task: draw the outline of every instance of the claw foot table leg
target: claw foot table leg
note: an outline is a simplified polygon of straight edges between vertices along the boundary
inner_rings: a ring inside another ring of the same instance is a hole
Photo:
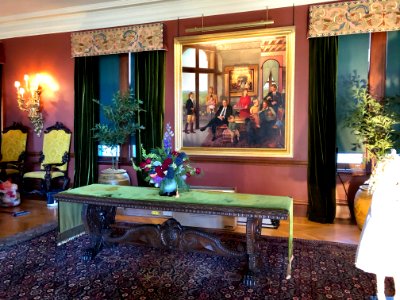
[[[88,261],[94,258],[103,248],[105,244],[104,240],[104,236],[109,230],[111,224],[115,223],[115,217],[116,211],[115,207],[109,206],[101,206],[88,204],[84,204],[82,211],[82,218],[84,226],[86,231],[89,235],[91,239],[92,246],[84,250],[81,258],[85,261]]]
[[[256,274],[260,272],[260,264],[259,243],[258,239],[261,233],[261,229],[262,219],[258,218],[247,218],[246,229],[246,248],[248,259],[248,269],[243,279],[244,284],[250,287],[254,287],[256,283]]]

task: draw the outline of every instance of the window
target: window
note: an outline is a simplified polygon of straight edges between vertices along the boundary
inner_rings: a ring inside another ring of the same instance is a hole
[[[120,154],[120,146],[114,147],[113,148],[105,145],[99,144],[98,147],[98,156],[105,157],[115,157]]]
[[[336,95],[337,139],[338,155],[337,160],[338,164],[358,164],[362,159],[364,150],[353,146],[357,143],[356,137],[351,131],[351,129],[345,126],[345,119],[351,108],[350,104],[353,97],[353,89],[361,87],[366,87],[368,84],[370,60],[370,34],[356,34],[354,35],[344,35],[338,37],[339,44],[338,51],[338,74],[336,90]],[[385,97],[392,97],[400,95],[400,61],[397,56],[400,50],[400,35],[399,31],[387,32],[386,54],[385,79]],[[398,126],[396,130],[400,130]]]
[[[182,99],[187,99],[189,93],[192,92],[195,94],[196,108],[199,112],[199,116],[205,116],[207,112],[207,96],[208,92],[212,87],[213,94],[217,94],[220,85],[222,87],[222,74],[216,69],[217,63],[216,50],[212,47],[202,46],[200,47],[184,47],[182,54],[182,64],[183,68],[182,77]],[[199,120],[196,120],[198,128]]]
[[[128,53],[128,59],[121,59],[122,55],[109,55],[101,56],[99,60],[99,66],[100,74],[99,78],[100,92],[100,103],[104,105],[112,105],[112,98],[115,93],[120,90],[121,85],[121,81],[128,80],[129,88],[134,88],[135,84],[135,69],[134,54]],[[109,157],[121,156],[121,147],[112,148],[105,145],[99,144],[98,147],[98,156],[106,158]],[[129,151],[129,156],[136,157],[136,140],[133,135],[129,140],[130,147]],[[121,78],[121,64],[127,63],[126,67],[128,71],[127,78]],[[107,123],[108,121],[105,117],[103,111],[100,109],[100,123]]]
[[[356,35],[344,35],[338,37],[338,75],[336,89],[336,107],[337,129],[337,145],[341,163],[350,163],[354,158],[356,153],[362,156],[363,149],[354,149],[354,144],[357,143],[357,138],[345,124],[346,117],[350,110],[350,102],[353,97],[353,91],[355,87],[367,86],[369,66],[369,54],[370,34],[358,34]]]
[[[272,84],[276,84],[279,88],[279,72],[280,66],[278,61],[274,59],[268,59],[263,63],[262,68],[263,91],[263,98],[265,98],[269,92],[270,91],[270,87]]]
[[[386,84],[385,95],[388,97],[393,97],[400,94],[400,61],[399,57],[400,49],[400,31],[387,32],[387,52],[386,75]]]

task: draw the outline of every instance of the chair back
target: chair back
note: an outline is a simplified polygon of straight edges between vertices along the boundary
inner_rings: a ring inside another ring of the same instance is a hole
[[[41,169],[44,169],[43,164],[58,163],[65,163],[62,165],[56,167],[61,171],[66,171],[68,166],[70,146],[72,133],[69,129],[65,127],[62,123],[56,122],[55,126],[48,127],[44,132],[43,145],[41,161]]]
[[[14,123],[10,126],[5,128],[2,133],[1,146],[1,161],[7,162],[8,161],[23,161],[26,149],[28,132],[28,128],[20,123]]]

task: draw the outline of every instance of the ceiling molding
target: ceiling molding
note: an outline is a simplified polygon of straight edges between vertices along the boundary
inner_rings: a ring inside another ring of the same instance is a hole
[[[140,24],[196,17],[251,11],[276,8],[310,4],[318,1],[299,0],[291,1],[284,0],[280,1],[251,0],[251,1],[235,0],[224,1],[206,0],[199,1],[197,0],[118,0],[94,4],[73,6],[59,9],[46,10],[0,17],[0,39],[55,33],[66,32]],[[329,1],[323,0],[317,2],[327,2]],[[15,1],[17,6],[19,1]]]

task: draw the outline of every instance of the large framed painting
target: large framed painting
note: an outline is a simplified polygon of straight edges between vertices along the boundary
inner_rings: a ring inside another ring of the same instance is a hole
[[[294,52],[295,32],[294,27],[285,27],[272,29],[250,30],[226,33],[207,34],[174,38],[175,85],[175,144],[176,148],[192,156],[213,156],[236,157],[240,159],[259,157],[293,157],[293,115],[294,99],[293,94],[294,78]]]

